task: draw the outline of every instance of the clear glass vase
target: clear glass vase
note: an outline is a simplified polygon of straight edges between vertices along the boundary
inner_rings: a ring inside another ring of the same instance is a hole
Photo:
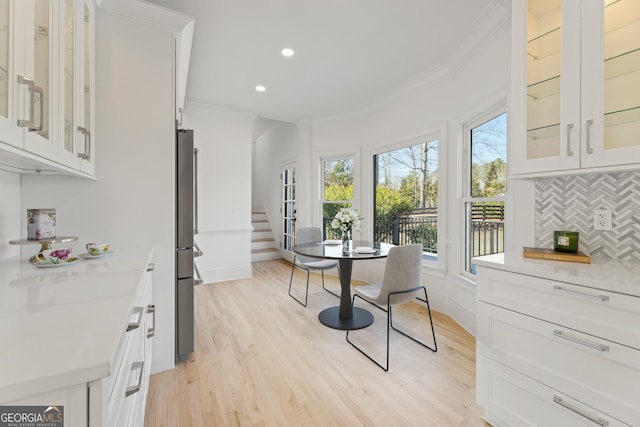
[[[342,249],[343,253],[347,253],[351,252],[352,249],[351,230],[347,230],[342,232]]]

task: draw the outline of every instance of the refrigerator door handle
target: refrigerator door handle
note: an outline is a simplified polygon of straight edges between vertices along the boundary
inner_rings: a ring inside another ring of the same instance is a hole
[[[195,241],[194,243],[194,258],[197,257],[203,256],[204,254],[202,250],[199,247]]]
[[[194,147],[194,235],[197,235],[199,230],[198,205],[198,149]]]

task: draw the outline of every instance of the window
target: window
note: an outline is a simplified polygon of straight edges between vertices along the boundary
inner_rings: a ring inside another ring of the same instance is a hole
[[[353,203],[354,188],[353,159],[339,159],[337,160],[323,160],[323,200],[322,204],[323,222],[323,239],[337,239],[341,238],[341,234],[339,230],[333,230],[330,225],[334,217],[340,208],[345,207],[351,207]]]
[[[463,199],[465,216],[465,271],[471,274],[476,274],[475,264],[472,263],[472,257],[504,252],[504,215],[507,178],[506,174],[507,136],[507,113],[502,113],[489,119],[485,117],[476,124],[467,127],[466,142],[468,157],[466,161],[467,166],[466,177],[466,195]]]
[[[285,251],[292,251],[294,246],[296,213],[295,196],[295,167],[285,167],[282,171],[281,175],[282,183],[282,215],[283,227],[282,246]]]
[[[426,259],[437,260],[438,246],[438,139],[419,141],[411,145],[374,155],[374,240],[398,245],[422,243]]]

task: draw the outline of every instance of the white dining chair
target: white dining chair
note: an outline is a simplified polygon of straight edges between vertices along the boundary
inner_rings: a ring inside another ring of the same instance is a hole
[[[353,306],[357,297],[373,305],[377,308],[387,313],[386,362],[385,366],[378,362],[360,347],[349,339],[350,330],[346,331],[346,341],[386,372],[389,368],[389,342],[390,328],[409,338],[420,345],[436,352],[437,348],[435,333],[426,289],[421,283],[423,245],[417,244],[391,247],[389,251],[382,283],[353,287],[354,294],[352,302]],[[393,326],[392,306],[404,304],[413,301],[414,297],[426,302],[433,340],[433,347],[424,343]],[[417,297],[424,291],[424,300]]]
[[[289,295],[296,301],[305,307],[307,306],[309,285],[309,276],[311,270],[321,271],[322,280],[322,286],[324,290],[339,298],[339,295],[326,288],[324,281],[324,271],[334,268],[338,268],[338,261],[335,260],[315,258],[296,254],[293,261],[289,287]],[[315,242],[322,243],[322,230],[318,227],[304,227],[296,229],[295,240],[296,244],[301,244]],[[304,302],[294,296],[291,292],[294,272],[296,267],[307,271],[305,297]]]

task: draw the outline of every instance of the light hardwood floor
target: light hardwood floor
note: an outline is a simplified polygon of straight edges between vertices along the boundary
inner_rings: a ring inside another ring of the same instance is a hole
[[[344,332],[328,328],[319,323],[317,316],[322,309],[338,304],[338,299],[321,289],[320,275],[311,275],[308,307],[304,308],[287,295],[291,265],[281,260],[254,263],[254,278],[199,286],[196,290],[196,350],[173,370],[151,376],[145,427],[178,426],[488,426],[480,418],[483,410],[475,403],[475,340],[449,317],[432,310],[438,346],[437,354],[423,348],[392,331],[390,370],[386,373],[372,363],[346,342]],[[363,344],[372,346],[380,357],[384,357],[386,319],[383,312],[369,306],[375,317],[374,325],[351,334]],[[416,331],[415,326],[421,327],[419,337],[429,340],[430,336],[424,317],[426,309],[411,302],[408,308],[394,309],[394,322]],[[304,293],[305,272],[295,271],[294,287]],[[339,283],[336,278],[326,277],[327,286],[338,291]]]

